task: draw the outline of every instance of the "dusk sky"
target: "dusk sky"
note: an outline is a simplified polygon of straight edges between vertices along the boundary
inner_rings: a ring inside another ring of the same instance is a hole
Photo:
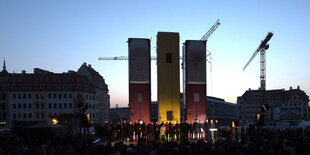
[[[222,25],[212,34],[207,43],[207,48],[212,54],[212,74],[208,63],[207,80],[207,95],[222,98],[229,102],[236,103],[237,97],[242,95],[248,88],[255,89],[260,88],[259,56],[258,54],[245,71],[241,71],[268,32],[273,32],[274,36],[270,40],[270,47],[266,53],[266,85],[267,89],[287,89],[291,86],[296,89],[297,85],[309,95],[310,91],[310,74],[309,70],[310,64],[310,44],[309,40],[310,32],[310,0],[258,0],[210,1],[206,0],[188,1],[177,0],[141,1],[134,0],[124,1],[106,1],[100,0],[96,1],[56,0],[51,1],[33,0],[22,1],[14,0],[0,0],[0,46],[1,68],[3,59],[5,57],[8,72],[21,73],[22,69],[31,74],[36,67],[58,73],[66,72],[70,70],[76,70],[85,62],[89,64],[102,75],[108,85],[111,98],[111,108],[117,104],[121,107],[128,106],[128,61],[98,61],[99,57],[127,56],[128,51],[127,38],[151,38],[151,55],[156,57],[156,35],[158,31],[176,32],[180,33],[180,49],[185,40],[199,40],[219,18]],[[156,61],[152,61],[151,73],[152,83],[152,100],[157,100]]]

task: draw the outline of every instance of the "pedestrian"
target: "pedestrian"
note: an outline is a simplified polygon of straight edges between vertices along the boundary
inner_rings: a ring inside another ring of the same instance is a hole
[[[162,122],[160,129],[160,133],[161,141],[164,142],[165,141],[166,129],[166,124],[165,126]]]

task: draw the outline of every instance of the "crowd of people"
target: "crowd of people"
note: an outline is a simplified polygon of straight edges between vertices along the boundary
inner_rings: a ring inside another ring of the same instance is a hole
[[[186,141],[190,139],[211,139],[211,133],[209,129],[216,126],[217,122],[211,123],[206,121],[205,123],[199,123],[195,121],[191,123],[185,122],[177,122],[174,124],[170,122],[163,122],[159,124],[158,122],[152,123],[154,122],[147,123],[140,121],[134,123],[125,121],[121,123],[119,121],[116,125],[111,123],[102,123],[95,126],[98,135],[106,140],[111,141],[121,141],[119,140],[128,141],[142,141],[146,142],[151,141],[156,141],[167,142],[174,141],[178,142],[182,141]]]
[[[183,155],[218,154],[238,154],[242,155],[247,154],[261,155],[262,154],[273,155],[306,154],[310,154],[310,130],[295,129],[293,130],[266,130],[262,129],[261,131],[250,132],[250,130],[244,130],[247,131],[244,136],[239,136],[236,138],[232,138],[228,130],[219,130],[223,133],[219,139],[213,143],[204,139],[197,140],[191,139],[179,142],[173,141],[168,142],[154,141],[149,141],[146,143],[140,142],[136,144],[126,144],[122,141],[112,141],[100,140],[94,143],[94,139],[86,139],[78,135],[53,136],[48,140],[44,142],[37,141],[37,137],[29,137],[27,138],[14,135],[13,134],[0,136],[0,155],[5,154],[16,154],[21,155],[25,154],[60,155],[85,155],[89,154],[108,155],[120,155],[118,154],[127,155],[167,155],[178,154]]]

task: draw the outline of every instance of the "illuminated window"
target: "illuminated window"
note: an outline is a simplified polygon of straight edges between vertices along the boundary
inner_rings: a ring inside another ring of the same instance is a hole
[[[199,93],[194,93],[194,102],[199,102]]]
[[[137,93],[137,102],[142,102],[142,94],[141,93]]]

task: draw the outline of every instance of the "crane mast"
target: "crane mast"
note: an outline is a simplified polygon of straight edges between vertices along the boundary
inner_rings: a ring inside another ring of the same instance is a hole
[[[266,58],[265,53],[266,55],[266,51],[269,47],[269,44],[267,44],[269,40],[270,40],[273,35],[273,33],[271,32],[269,32],[266,37],[261,43],[245,66],[244,66],[243,70],[245,70],[250,63],[260,51],[260,89],[262,90],[266,90]]]

